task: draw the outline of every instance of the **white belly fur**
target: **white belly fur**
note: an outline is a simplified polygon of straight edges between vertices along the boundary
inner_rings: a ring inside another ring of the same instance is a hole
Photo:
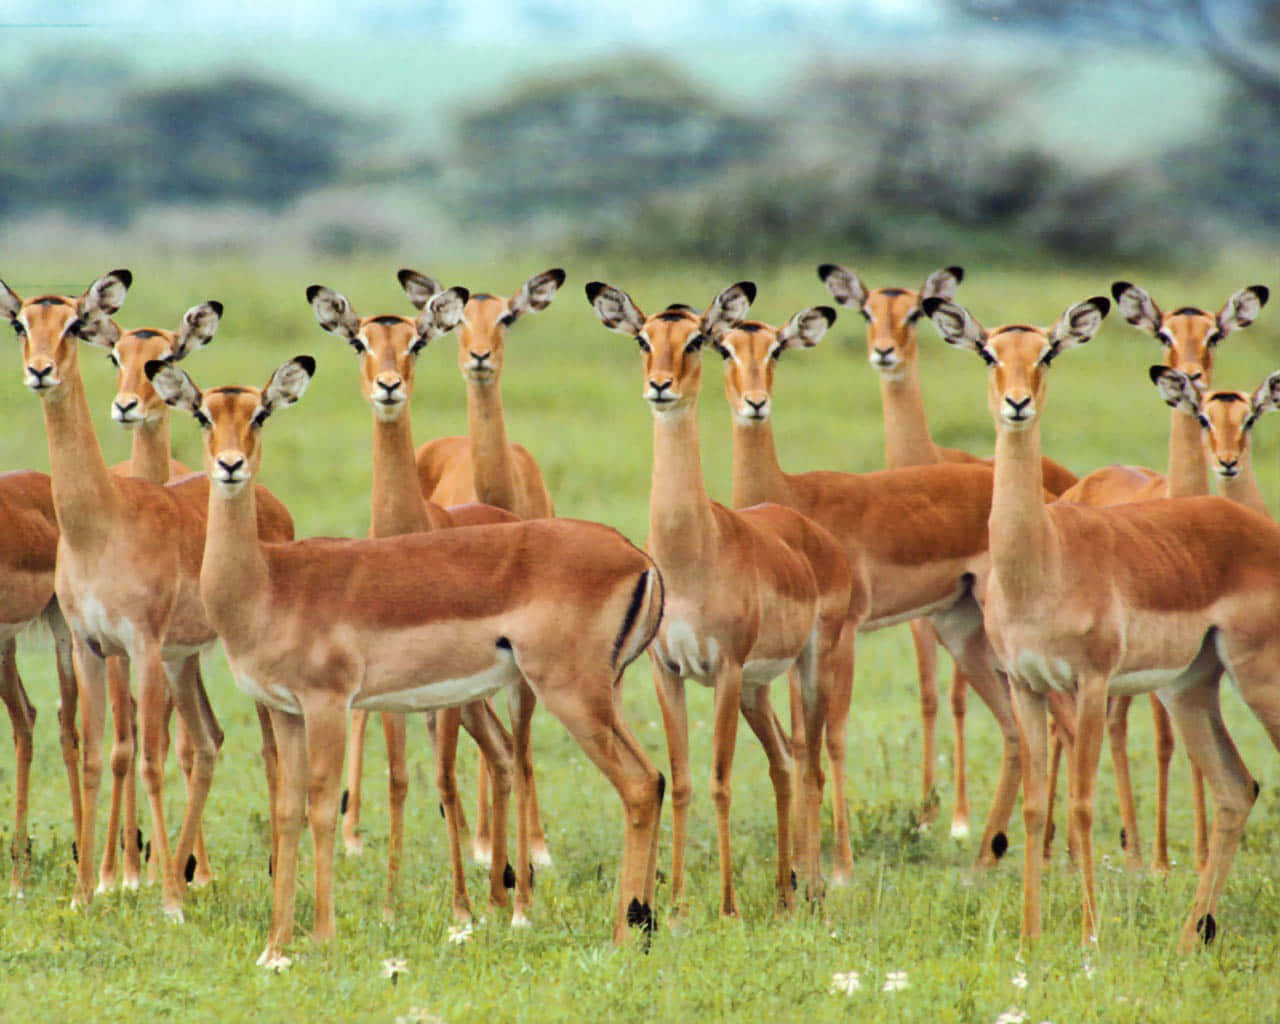
[[[502,657],[491,667],[466,677],[433,681],[414,687],[376,694],[357,693],[352,696],[349,706],[364,710],[402,713],[457,706],[487,697],[519,682],[521,677],[512,656]]]

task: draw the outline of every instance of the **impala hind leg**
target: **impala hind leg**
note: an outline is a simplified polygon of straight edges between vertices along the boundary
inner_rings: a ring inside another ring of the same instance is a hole
[[[1108,678],[1104,674],[1080,677],[1077,684],[1077,711],[1075,740],[1071,760],[1070,825],[1076,838],[1077,860],[1082,886],[1082,945],[1096,944],[1099,929],[1093,856],[1092,832],[1097,776],[1106,724]]]
[[[459,804],[455,770],[457,743],[461,708],[442,708],[435,713],[435,771],[438,794],[445,817],[452,886],[452,911],[455,920],[463,924],[472,920],[472,912],[467,892],[464,867],[461,850],[461,833],[457,818]]]
[[[775,881],[778,911],[790,911],[794,907],[792,843],[791,833],[794,795],[792,758],[786,737],[768,699],[768,686],[761,685],[742,689],[741,712],[762,745],[769,765],[769,774],[775,797],[777,840],[777,867]],[[816,815],[806,803],[800,814],[796,842],[797,857],[809,869],[810,851],[815,838],[806,832]],[[815,727],[816,749],[820,759],[822,723],[807,720],[805,725]],[[734,906],[731,889],[722,908]],[[806,887],[816,883],[816,879],[806,876]],[[810,678],[800,685],[812,687],[814,681]]]
[[[1171,717],[1154,693],[1150,697],[1154,728],[1157,776],[1154,839],[1152,853],[1152,871],[1163,877],[1170,869],[1167,838],[1169,782],[1170,765],[1175,749],[1174,735]],[[1204,800],[1202,779],[1199,781],[1199,799],[1193,801],[1194,814],[1196,818],[1198,839],[1204,835]],[[1192,766],[1192,774],[1199,777],[1199,772]],[[1205,854],[1207,858],[1207,837],[1205,843]],[[1198,863],[1197,868],[1202,867],[1202,863]]]
[[[491,856],[489,865],[490,885],[489,906],[495,910],[507,906],[508,881],[520,886],[520,873],[517,869],[516,879],[508,879],[508,814],[513,777],[520,775],[515,760],[513,740],[489,701],[475,701],[460,708],[462,723],[477,744],[484,759],[488,763],[491,788]],[[526,825],[523,850],[517,854],[517,860],[524,859],[523,904],[518,902],[512,922],[516,926],[526,924],[529,899],[527,837]],[[527,807],[521,806],[516,814],[527,818]]]
[[[197,751],[195,743],[180,714],[174,730],[176,756],[183,776],[188,804],[193,798],[193,774],[196,770]],[[201,816],[197,823],[193,850],[194,864],[190,876],[190,884],[200,887],[211,883],[214,876],[206,845]],[[207,723],[212,723],[212,732],[217,748],[221,747],[223,736],[211,707],[208,703],[198,658],[193,660],[194,683],[203,703],[202,716]],[[193,866],[189,857],[178,862],[178,870],[185,872]]]
[[[1021,768],[1019,731],[1011,702],[1009,685],[1002,676],[993,671],[965,673],[972,687],[991,711],[1002,733],[1002,750],[998,781],[984,828],[975,862],[975,867],[988,867],[994,865],[1004,854],[1008,847],[1007,829],[1017,795]]]
[[[60,701],[57,713],[59,728],[61,754],[68,782],[74,834],[79,836],[83,815],[83,807],[79,760],[80,756],[79,739],[76,723],[76,714],[79,702],[79,685],[75,665],[72,635],[56,603],[52,602],[44,615],[54,637],[55,660],[58,678]]]
[[[685,879],[685,860],[687,845],[688,812],[692,797],[692,782],[689,763],[688,723],[684,680],[662,663],[660,656],[651,647],[650,656],[654,672],[654,683],[663,719],[671,772],[672,832],[671,909],[673,922],[683,910]]]
[[[345,854],[358,857],[363,851],[363,841],[359,830],[364,752],[369,712],[354,708],[351,712],[350,730],[346,758],[346,801],[342,815],[342,826]]]
[[[1108,738],[1112,758],[1118,801],[1122,824],[1121,842],[1125,853],[1126,864],[1130,870],[1140,870],[1143,865],[1141,842],[1131,779],[1130,764],[1127,752],[1128,717],[1133,698],[1129,696],[1116,696],[1109,699],[1106,716]]]
[[[937,682],[937,648],[940,640],[927,619],[920,619],[909,622],[917,666],[922,726],[922,793],[920,818],[923,823],[931,823],[937,815],[936,765],[937,761],[936,726],[939,704],[939,692]],[[967,835],[967,815],[964,828]]]
[[[29,867],[30,857],[27,823],[30,783],[30,770],[33,754],[33,733],[36,717],[36,709],[31,703],[21,681],[16,664],[16,641],[11,637],[0,646],[0,698],[6,706],[12,725],[15,750],[15,824],[11,849],[12,865],[10,896],[21,899]]]
[[[841,629],[835,650],[826,657],[819,668],[820,677],[830,679],[824,724],[826,749],[830,766],[834,836],[834,847],[832,878],[835,885],[847,885],[852,878],[853,864],[846,785],[847,725],[851,706],[854,676],[854,652],[856,625],[847,621]],[[821,771],[819,762],[817,779],[821,788]],[[812,851],[815,857],[821,853],[819,845]],[[814,832],[815,842],[820,841],[820,833]]]
[[[396,894],[398,887],[401,867],[404,831],[404,812],[408,788],[407,749],[407,717],[401,714],[383,713],[381,717],[388,763],[389,809],[387,884],[383,913],[384,921],[394,920]]]
[[[130,788],[135,786],[136,730],[135,707],[129,684],[129,659],[121,657],[106,658],[107,688],[112,711],[114,738],[110,759],[112,786],[105,828],[104,850],[99,870],[98,893],[106,893],[114,889],[118,879],[117,852],[122,833],[121,817]],[[136,843],[131,838],[127,812],[123,836],[125,844]],[[134,821],[132,827],[136,830],[136,798],[132,804]],[[132,877],[132,887],[137,888],[140,871]]]
[[[522,778],[525,787],[529,835],[528,843],[530,860],[538,867],[549,867],[553,865],[541,819],[537,796],[536,782],[533,770],[531,720],[537,704],[536,696],[527,685],[522,683],[518,691],[509,691],[509,712],[515,745],[516,769]]]

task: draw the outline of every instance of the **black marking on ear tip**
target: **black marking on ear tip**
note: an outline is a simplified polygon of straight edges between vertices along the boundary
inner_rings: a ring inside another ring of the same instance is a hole
[[[1100,315],[1105,318],[1109,313],[1112,305],[1111,300],[1104,296],[1093,296],[1089,301],[1097,307]]]
[[[314,376],[316,371],[316,361],[311,355],[302,355],[295,357],[294,362],[306,371],[309,376]]]
[[[196,872],[197,862],[194,854],[189,854],[184,870],[184,874],[185,880],[189,883],[193,881]]]
[[[962,266],[954,265],[947,268],[947,272],[953,276],[957,283],[962,283],[964,276],[964,270]]]
[[[340,808],[340,814],[345,815],[348,809],[349,801],[349,791],[345,789],[341,793]]]
[[[818,278],[825,283],[828,277],[839,269],[838,265],[830,263],[823,263],[817,269]]]
[[[1148,371],[1150,379],[1153,384],[1157,384],[1164,375],[1164,371],[1169,368],[1162,364],[1155,364],[1150,366]]]
[[[815,311],[826,320],[828,327],[835,323],[837,318],[837,314],[833,307],[825,306],[815,307]]]
[[[406,287],[411,278],[418,276],[419,273],[409,268],[402,268],[397,271],[397,278],[402,287]]]
[[[1248,290],[1252,291],[1256,296],[1261,305],[1265,305],[1269,299],[1270,291],[1268,287],[1264,285],[1252,285]]]
[[[503,885],[506,890],[514,889],[516,881],[515,872],[510,862],[507,862],[503,871]]]
[[[465,305],[470,299],[470,293],[469,289],[463,286],[452,286],[452,290],[457,294],[461,302]]]
[[[314,284],[307,287],[306,292],[306,296],[308,303],[313,303],[319,293],[324,287],[318,284]]]
[[[991,849],[994,856],[998,859],[1002,858],[1008,849],[1009,843],[1006,834],[1002,831],[998,831],[993,837],[991,843]]]
[[[131,287],[133,276],[131,270],[120,268],[110,272],[110,276],[114,276],[120,280],[126,288]]]
[[[1119,302],[1122,294],[1136,286],[1127,281],[1119,280],[1112,283],[1110,290],[1115,300]]]
[[[1216,935],[1217,927],[1214,917],[1211,913],[1201,917],[1197,923],[1196,929],[1198,934],[1201,934],[1204,945],[1208,946],[1212,943]]]
[[[757,287],[755,283],[751,281],[741,281],[736,286],[743,291],[750,303],[755,301],[757,293]]]
[[[607,286],[604,282],[597,281],[593,281],[585,284],[585,292],[589,302],[593,304],[599,295]]]
[[[209,300],[208,304],[220,319],[224,311],[224,306],[222,302],[217,300]]]
[[[546,271],[546,274],[552,278],[556,283],[557,288],[563,285],[567,276],[566,272],[564,268],[556,267]]]
[[[926,316],[932,317],[938,308],[945,300],[937,296],[929,296],[922,301],[921,307],[924,311]]]

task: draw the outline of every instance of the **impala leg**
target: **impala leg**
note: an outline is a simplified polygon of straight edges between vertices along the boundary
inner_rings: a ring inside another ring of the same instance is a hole
[[[922,727],[922,781],[921,822],[931,823],[937,816],[936,769],[937,756],[936,737],[936,722],[939,704],[939,692],[937,682],[937,657],[938,637],[928,620],[922,619],[909,622],[918,672]]]
[[[387,886],[383,912],[384,920],[392,921],[395,914],[395,900],[401,869],[404,829],[404,818],[408,787],[407,750],[407,718],[403,714],[383,713],[381,716],[388,762],[389,806],[389,825]]]
[[[837,885],[848,884],[852,877],[853,865],[848,807],[846,795],[846,731],[851,704],[854,678],[855,624],[847,621],[841,629],[836,648],[819,668],[819,677],[829,681],[825,721],[825,741],[830,767],[834,832],[833,883]],[[820,850],[819,846],[813,852],[815,869]],[[820,839],[820,832],[814,832],[815,842]],[[818,779],[821,788],[820,761]]]
[[[493,860],[492,835],[492,810],[490,802],[490,793],[491,781],[489,777],[489,766],[483,755],[479,753],[477,763],[477,801],[476,824],[473,836],[473,860],[480,864],[491,865]]]
[[[1071,768],[1074,783],[1070,798],[1070,821],[1077,838],[1078,859],[1082,888],[1082,944],[1089,945],[1096,943],[1099,929],[1092,844],[1092,830],[1097,773],[1106,725],[1107,699],[1107,676],[1098,675],[1079,678],[1077,686],[1077,726]]]
[[[279,755],[279,785],[274,815],[279,835],[278,849],[274,865],[272,918],[267,945],[258,960],[258,964],[270,968],[280,962],[293,935],[299,840],[306,810],[306,789],[308,769],[306,734],[302,717],[271,709],[270,717]]]
[[[105,826],[104,849],[99,871],[98,893],[109,893],[118,881],[117,849],[120,844],[122,804],[128,787],[134,784],[135,734],[134,707],[129,685],[129,660],[122,657],[108,657],[106,661],[107,686],[112,712],[114,739],[110,759],[112,782],[108,813]],[[126,843],[128,830],[126,823]]]
[[[508,709],[515,746],[515,768],[522,777],[525,788],[529,823],[529,855],[533,864],[539,867],[550,867],[553,863],[548,847],[540,816],[532,754],[532,716],[537,704],[537,697],[523,680],[517,690],[508,691]]]
[[[650,656],[654,671],[655,688],[663,718],[671,770],[671,787],[673,822],[672,835],[671,912],[673,920],[681,914],[683,904],[685,880],[685,858],[687,843],[688,811],[692,796],[692,783],[689,762],[688,720],[683,679],[664,666],[659,655],[651,649]]]
[[[953,775],[955,792],[951,831],[951,835],[956,838],[966,838],[970,832],[970,807],[967,791],[967,767],[966,726],[968,679],[958,666],[954,666],[949,698],[953,725]]]
[[[107,700],[105,661],[96,655],[77,637],[74,642],[76,674],[80,684],[79,700],[82,718],[81,774],[82,786],[82,819],[77,841],[78,857],[77,881],[72,900],[73,907],[87,906],[91,901],[94,889],[94,860],[97,800],[101,782],[102,766],[102,740]]]
[[[1212,794],[1214,806],[1213,827],[1209,841],[1207,866],[1200,874],[1193,903],[1180,935],[1179,948],[1183,952],[1212,941],[1216,932],[1216,913],[1219,899],[1257,793],[1256,783],[1241,759],[1222,719],[1218,693],[1220,676],[1201,685],[1185,688],[1175,694],[1162,694],[1162,699],[1176,723],[1184,745]],[[1280,707],[1269,707],[1259,715],[1274,738],[1280,723]],[[1249,693],[1242,687],[1247,703]]]
[[[452,885],[452,899],[453,915],[456,921],[463,923],[472,921],[472,911],[468,899],[457,816],[458,796],[454,769],[461,712],[459,708],[442,708],[435,713],[435,768],[438,793],[445,814]]]
[[[1043,846],[1047,818],[1046,779],[1048,748],[1047,704],[1043,695],[1035,693],[1016,680],[1011,680],[1013,707],[1016,713],[1022,751],[1023,819],[1026,836],[1024,854],[1024,894],[1022,924],[1022,939],[1029,942],[1038,939],[1041,933],[1042,907]]]
[[[201,827],[202,817],[223,735],[207,697],[199,671],[199,656],[194,656],[161,668],[173,681],[172,687],[177,710],[192,744],[193,755],[188,785],[188,797],[181,828],[171,860],[161,860],[162,866],[167,864],[164,900],[165,910],[171,917],[180,918],[182,901],[185,890],[187,863],[193,852]],[[341,752],[343,748],[340,744],[336,749]]]
[[[1106,715],[1108,736],[1116,782],[1117,796],[1123,829],[1121,840],[1129,870],[1140,870],[1143,865],[1141,850],[1141,843],[1131,779],[1130,765],[1127,753],[1127,726],[1132,697],[1116,696],[1109,701]]]
[[[12,866],[10,896],[21,898],[29,867],[30,857],[27,821],[30,783],[30,770],[33,754],[33,733],[36,717],[36,711],[23,687],[16,664],[16,641],[11,637],[0,646],[0,699],[4,702],[11,721],[15,748],[15,825],[11,850]]]
[[[716,817],[720,875],[720,914],[724,917],[738,917],[732,877],[731,835],[730,820],[732,797],[732,770],[736,746],[737,726],[742,700],[741,666],[725,660],[715,673],[710,794]]]
[[[313,939],[324,942],[336,935],[334,901],[334,864],[335,842],[343,776],[342,756],[346,745],[346,706],[341,700],[320,702],[304,705],[305,743],[308,761],[308,812],[312,834],[315,869],[315,903]]]
[[[351,712],[350,730],[346,758],[346,788],[347,800],[342,823],[345,853],[353,857],[363,852],[363,843],[359,828],[361,805],[361,790],[365,742],[369,712],[354,708]]]
[[[68,782],[73,821],[74,834],[79,837],[83,816],[83,809],[79,762],[79,737],[75,720],[79,700],[78,683],[73,651],[73,639],[68,626],[54,603],[46,614],[54,639],[55,658],[59,683],[60,700],[58,714],[61,753]]]
[[[1208,861],[1209,831],[1206,812],[1205,785],[1202,773],[1193,764],[1191,771],[1193,810],[1194,819],[1195,867],[1198,873],[1203,873]]]
[[[489,772],[492,788],[492,855],[489,867],[490,881],[490,908],[497,909],[507,906],[506,874],[509,867],[507,834],[509,805],[513,776],[519,774],[514,758],[512,737],[502,724],[490,701],[476,701],[462,707],[460,711],[463,726],[474,739],[490,768]],[[524,854],[525,905],[517,908],[512,923],[517,926],[526,924],[529,895],[527,873],[527,806],[519,806],[518,811],[517,833],[525,827],[525,851],[518,851],[517,860]],[[517,780],[518,789],[523,783]]]
[[[987,818],[975,863],[975,867],[986,867],[994,865],[1008,848],[1006,829],[1011,816],[1019,785],[1020,762],[1020,745],[1019,732],[1010,699],[1010,686],[1001,675],[991,671],[978,672],[970,671],[965,673],[975,691],[988,707],[996,719],[1002,734],[1002,757],[996,790]]]
[[[1054,833],[1054,814],[1060,767],[1063,751],[1063,742],[1060,732],[1051,728],[1050,748],[1047,775],[1045,810],[1046,826],[1044,831],[1043,848],[1043,858],[1046,863],[1050,863]]]
[[[767,685],[744,687],[741,693],[741,712],[762,745],[769,765],[769,774],[775,797],[777,825],[777,869],[775,882],[778,911],[789,911],[794,908],[792,830],[793,797],[792,759],[787,739],[769,702]],[[806,806],[800,814],[801,822],[797,827],[796,856],[807,868],[812,837],[803,833],[809,824],[810,809]],[[734,907],[732,892],[728,892],[721,909]],[[820,757],[821,725],[818,721],[816,735]],[[815,880],[806,877],[806,886]],[[807,683],[812,690],[813,680],[808,679]],[[721,848],[727,853],[727,845]]]
[[[515,909],[513,915],[513,925],[526,923],[532,898],[534,852],[533,848],[534,802],[532,765],[530,757],[532,712],[536,706],[536,697],[527,683],[522,680],[519,686],[508,690],[508,712],[512,727],[512,741],[515,758],[514,772],[516,811]]]
[[[280,782],[280,772],[279,753],[269,708],[264,704],[255,702],[255,708],[259,723],[262,740],[261,751],[268,791],[269,848],[268,873],[273,875],[279,852],[279,831],[276,819],[276,812]]]
[[[1155,835],[1152,853],[1152,869],[1157,875],[1165,876],[1170,868],[1167,839],[1169,780],[1169,770],[1175,747],[1174,733],[1171,719],[1167,711],[1155,695],[1151,693],[1150,700],[1153,719],[1157,768],[1157,785],[1155,817]],[[1197,838],[1202,837],[1204,830],[1204,808],[1203,787],[1201,779],[1199,800],[1192,803],[1197,819]],[[1198,771],[1192,766],[1193,775],[1199,775]],[[1133,841],[1136,846],[1136,835]]]
[[[176,755],[184,778],[188,806],[197,796],[193,789],[193,777],[198,770],[197,763],[198,752],[196,744],[180,713],[174,730]],[[190,685],[194,685],[200,705],[200,715],[214,740],[216,750],[221,748],[223,736],[207,697],[197,656],[185,670],[192,674]],[[206,846],[201,815],[197,819],[193,850],[195,861],[191,884],[198,886],[208,885],[214,877]],[[186,857],[180,857],[177,868],[185,873],[190,860]],[[205,798],[199,797],[202,805]],[[211,784],[212,768],[209,777]]]

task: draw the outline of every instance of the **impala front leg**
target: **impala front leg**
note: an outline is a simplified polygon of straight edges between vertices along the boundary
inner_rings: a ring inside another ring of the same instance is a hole
[[[909,621],[918,672],[922,727],[922,787],[921,822],[930,823],[936,816],[936,722],[939,705],[939,692],[937,682],[937,648],[940,640],[927,619]],[[963,824],[967,835],[967,814]],[[953,836],[956,825],[953,821]]]
[[[104,849],[99,871],[98,893],[108,893],[115,887],[117,880],[117,848],[121,835],[121,814],[128,790],[135,782],[134,768],[136,753],[136,719],[133,700],[129,686],[129,659],[122,657],[106,658],[107,689],[112,710],[114,738],[110,759],[112,785],[105,831]],[[136,845],[134,837],[129,835],[130,825],[127,819],[124,827],[126,847]],[[131,803],[134,813],[132,826],[136,831],[136,804]],[[134,873],[131,887],[137,888],[138,873]],[[135,871],[140,866],[134,858]]]
[[[387,888],[383,914],[386,921],[394,920],[395,896],[398,886],[401,867],[404,829],[404,810],[408,788],[407,751],[407,718],[404,714],[385,713],[381,715],[388,762],[389,807]],[[344,839],[346,823],[344,819]]]
[[[346,706],[342,700],[328,700],[321,695],[309,705],[304,705],[305,747],[308,759],[308,813],[312,833],[315,868],[315,904],[313,938],[322,942],[334,937],[336,930],[333,895],[335,841],[342,783],[342,758],[346,743]]]
[[[36,710],[29,700],[18,673],[16,662],[16,642],[11,638],[4,642],[0,655],[0,698],[5,704],[11,720],[14,738],[16,771],[15,825],[11,851],[13,866],[10,894],[14,897],[21,897],[30,860],[28,845],[27,819],[30,782],[30,769],[33,753],[32,737],[36,718]]]
[[[75,720],[79,697],[79,684],[76,673],[72,635],[59,609],[47,614],[47,621],[53,634],[60,699],[57,715],[59,726],[61,753],[68,780],[74,833],[78,838],[83,818],[83,808],[79,761],[79,738]]]
[[[792,761],[786,738],[769,702],[767,685],[760,685],[743,690],[741,706],[742,714],[760,741],[769,764],[770,779],[775,793],[777,825],[777,872],[776,877],[777,903],[779,911],[791,911],[794,907],[791,827],[793,798]],[[814,837],[810,831],[811,821],[816,824],[816,816],[807,799],[802,799],[796,838],[797,860],[807,869]],[[809,747],[815,747],[820,758],[822,723],[810,720],[805,723],[808,730],[816,725],[816,734],[810,731],[806,736]],[[723,906],[733,906],[733,898],[730,890]],[[814,881],[806,877],[806,888]]]
[[[650,656],[654,671],[654,682],[663,718],[671,769],[671,793],[673,820],[672,840],[671,913],[673,922],[682,912],[685,878],[685,856],[687,840],[688,811],[692,796],[692,785],[689,764],[688,722],[683,678],[663,664],[659,652],[651,648]]]
[[[349,856],[359,856],[363,851],[363,841],[359,830],[364,752],[369,712],[354,708],[351,712],[350,729],[346,759],[346,799],[342,817],[342,827],[345,853]]]
[[[1070,796],[1070,821],[1076,840],[1082,885],[1082,944],[1088,946],[1097,942],[1099,920],[1097,910],[1092,840],[1092,827],[1097,773],[1106,725],[1107,676],[1086,676],[1078,681],[1077,702],[1077,724],[1072,763],[1074,782]]]
[[[73,907],[85,907],[90,903],[94,889],[94,858],[97,802],[102,772],[102,740],[107,700],[105,670],[105,660],[94,654],[78,636],[73,643],[76,673],[80,683],[80,703],[82,710],[81,778],[82,782],[82,817],[76,848],[78,859],[77,883],[72,900]]]
[[[1040,938],[1042,914],[1041,891],[1042,887],[1044,834],[1046,827],[1046,783],[1048,748],[1047,706],[1044,696],[1034,692],[1017,680],[1011,679],[1010,684],[1022,749],[1023,809],[1025,837],[1024,862],[1024,902],[1022,920],[1022,937],[1025,942]]]
[[[299,841],[306,811],[307,757],[307,739],[302,717],[271,709],[270,716],[279,756],[280,783],[273,817],[277,825],[279,839],[273,874],[273,908],[268,942],[257,963],[271,970],[285,962],[284,953],[293,936]]]
[[[1127,752],[1128,716],[1133,698],[1129,696],[1116,696],[1109,701],[1106,714],[1108,739],[1111,752],[1123,832],[1122,839],[1126,862],[1130,870],[1140,870],[1142,866],[1141,844],[1131,778],[1130,764]]]
[[[438,794],[445,817],[452,887],[452,910],[455,921],[465,923],[472,921],[472,912],[468,897],[461,848],[461,835],[458,819],[458,794],[454,769],[460,720],[460,708],[441,708],[435,714],[435,770]]]
[[[711,779],[710,793],[716,816],[720,874],[720,914],[725,917],[738,917],[733,885],[730,834],[730,816],[732,797],[732,770],[736,746],[737,725],[741,703],[742,680],[741,665],[731,663],[726,659],[715,673]]]

